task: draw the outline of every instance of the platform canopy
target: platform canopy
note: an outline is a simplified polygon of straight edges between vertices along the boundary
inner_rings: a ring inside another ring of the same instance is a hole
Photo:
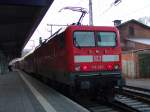
[[[42,19],[53,2],[55,0],[0,0],[0,49],[6,57],[11,57],[11,59],[16,58],[14,57],[19,57],[23,48],[30,38],[38,25]]]

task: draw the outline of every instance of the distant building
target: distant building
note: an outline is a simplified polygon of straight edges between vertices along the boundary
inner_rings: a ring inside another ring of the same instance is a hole
[[[137,21],[133,19],[131,20],[130,20],[117,26],[118,30],[119,29],[121,41],[121,45],[123,52],[122,59],[123,65],[123,73],[126,77],[131,78],[150,78],[150,58],[149,60],[150,54],[150,27]]]
[[[145,25],[145,24],[139,22],[133,19],[131,20],[121,24],[118,26],[116,27],[119,29],[120,33],[121,40],[121,44],[123,51],[136,50],[143,49],[147,49],[149,48],[150,50],[150,27]]]

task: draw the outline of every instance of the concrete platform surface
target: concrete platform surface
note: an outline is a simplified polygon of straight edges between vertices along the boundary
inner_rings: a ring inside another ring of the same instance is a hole
[[[137,87],[148,89],[150,90],[150,79],[126,79],[126,85]]]
[[[33,78],[23,72],[19,71],[15,71],[17,72],[11,72],[7,74],[3,75],[0,75],[0,112],[88,112],[88,110],[77,104],[71,100],[64,96],[60,94],[51,88],[47,86]]]
[[[0,75],[0,112],[46,112],[42,106],[40,104],[35,97],[31,92],[24,82],[20,77],[18,73],[16,72],[11,72],[6,74]]]

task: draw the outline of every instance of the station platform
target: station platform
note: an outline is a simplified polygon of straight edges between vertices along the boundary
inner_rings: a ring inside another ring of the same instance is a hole
[[[0,112],[89,112],[89,111],[71,100],[64,96],[60,94],[51,88],[47,86],[33,78],[23,72],[19,71],[13,71],[15,72],[10,72],[6,74],[0,75]]]
[[[150,79],[126,79],[126,85],[131,86],[138,87],[150,90]]]

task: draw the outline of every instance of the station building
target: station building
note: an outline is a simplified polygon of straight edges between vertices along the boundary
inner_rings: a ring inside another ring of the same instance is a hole
[[[123,52],[122,57],[122,61],[123,75],[127,78],[150,78],[150,42],[150,27],[133,19],[118,25],[117,23],[117,28],[119,29],[121,40],[121,45]]]

